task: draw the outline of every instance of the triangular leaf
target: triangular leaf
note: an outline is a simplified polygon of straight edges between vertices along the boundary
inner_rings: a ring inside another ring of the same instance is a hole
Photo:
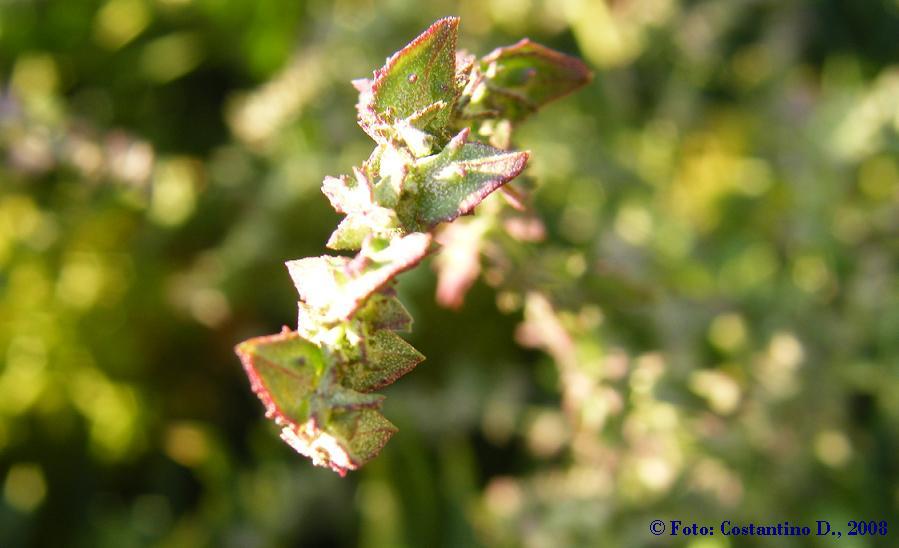
[[[498,110],[501,117],[517,121],[532,113],[540,107],[585,85],[591,80],[592,74],[582,61],[528,40],[524,39],[513,45],[496,49],[482,59],[482,69],[486,77],[488,93],[484,99],[487,108]]]
[[[415,229],[428,229],[441,222],[451,221],[460,215],[468,213],[489,194],[505,183],[517,176],[524,168],[528,159],[528,152],[507,152],[479,143],[465,143],[469,132],[466,128],[450,142],[441,153],[418,161],[413,172],[416,184],[414,194],[398,213],[403,224]]]
[[[365,393],[337,384],[334,369],[327,366],[325,357],[319,347],[286,328],[283,332],[276,335],[254,338],[240,344],[236,348],[255,392],[266,407],[267,415],[282,427],[281,437],[298,452],[312,459],[316,465],[329,467],[341,474],[357,468],[376,455],[396,429],[375,410],[383,400],[383,395]]]
[[[412,320],[411,316],[405,307],[394,295],[392,290],[388,292],[383,290],[380,292],[372,295],[367,301],[365,306],[357,312],[357,318],[365,324],[372,330],[388,329],[394,331],[408,332],[411,328]]]
[[[347,366],[343,382],[354,390],[366,392],[388,385],[407,373],[424,360],[424,356],[402,338],[391,331],[385,330],[379,330],[369,335],[365,340],[366,346],[363,361]]]
[[[328,467],[344,476],[348,471],[357,469],[377,455],[397,429],[377,411],[372,409],[361,409],[357,410],[335,412],[330,419],[326,429],[321,428],[314,418],[301,424],[284,424],[281,433],[281,438],[299,453],[310,458],[315,465]]]
[[[357,81],[353,83],[360,91],[360,100],[358,105],[361,127],[375,139],[379,139],[381,127],[430,108],[434,103],[443,102],[445,106],[434,114],[426,127],[421,128],[437,135],[444,134],[458,93],[455,83],[455,46],[459,18],[447,17],[436,22],[409,44],[389,58],[384,67],[375,72],[374,79],[370,81]]]
[[[313,308],[321,311],[321,318],[325,321],[337,321],[349,319],[366,298],[400,273],[417,264],[427,252],[431,239],[430,233],[414,233],[394,240],[384,249],[365,249],[355,258],[325,256],[288,261],[286,265],[302,301]]]
[[[321,349],[313,343],[301,337],[298,333],[286,329],[277,335],[253,338],[238,345],[235,349],[251,382],[251,388],[265,405],[267,417],[295,422],[303,422],[308,418],[309,412],[307,399],[316,389],[325,364]]]
[[[334,437],[339,440],[347,450],[349,465],[346,469],[356,469],[378,455],[385,444],[397,432],[397,428],[380,413],[370,409],[363,409],[358,411],[336,414],[332,419],[329,430],[334,432]]]

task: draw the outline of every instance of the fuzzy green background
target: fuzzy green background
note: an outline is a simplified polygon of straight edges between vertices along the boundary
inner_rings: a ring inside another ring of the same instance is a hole
[[[687,546],[692,547],[899,546],[899,1],[475,0],[462,1],[84,0],[4,0],[0,2],[0,546],[154,546],[409,546]],[[320,254],[338,219],[318,189],[324,176],[344,173],[367,156],[373,144],[356,125],[354,78],[364,77],[437,18],[461,15],[460,46],[480,55],[525,36],[585,60],[596,74],[591,85],[543,110],[522,126],[516,144],[531,151],[535,209],[546,223],[546,241],[516,247],[548,281],[519,280],[496,289],[490,263],[458,312],[435,305],[435,273],[430,262],[400,277],[400,295],[416,320],[410,340],[428,360],[385,392],[384,414],[401,429],[377,459],[345,478],[310,464],[277,438],[231,349],[239,341],[295,322],[296,294],[282,262]],[[831,521],[844,538],[654,537],[648,530],[653,518],[703,524]],[[541,317],[543,298],[553,302],[571,345],[546,351],[519,345]],[[888,536],[846,538],[848,520],[887,520]]]

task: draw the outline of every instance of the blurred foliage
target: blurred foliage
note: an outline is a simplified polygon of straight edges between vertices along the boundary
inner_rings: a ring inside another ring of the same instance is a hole
[[[805,546],[819,539],[656,539],[647,532],[650,519],[811,524],[816,520],[886,519],[899,528],[899,37],[899,1],[539,0],[389,1],[6,0],[0,11],[0,545],[93,546],[602,546]],[[371,146],[354,122],[352,78],[362,77],[433,20],[452,13],[462,16],[461,46],[481,53],[524,36],[588,60],[597,76],[592,85],[522,125],[516,144],[531,150],[536,210],[547,227],[542,244],[497,241],[488,246],[482,275],[458,312],[434,304],[435,275],[424,267],[401,277],[400,292],[417,321],[410,341],[430,359],[389,390],[385,411],[402,431],[376,460],[345,479],[311,465],[278,440],[248,388],[232,347],[239,340],[293,323],[295,295],[281,261],[320,253],[337,218],[318,189],[323,175],[345,173]],[[893,545],[888,539],[859,538],[846,546]]]

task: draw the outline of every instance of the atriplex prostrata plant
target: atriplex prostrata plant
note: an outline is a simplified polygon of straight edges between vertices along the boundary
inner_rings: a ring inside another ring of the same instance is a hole
[[[338,251],[360,250],[355,256],[320,256],[286,262],[300,298],[297,329],[247,340],[236,347],[253,389],[281,429],[281,438],[317,465],[327,466],[342,475],[373,458],[397,429],[378,411],[385,397],[372,392],[397,380],[425,358],[395,332],[409,330],[412,320],[392,289],[394,277],[419,263],[430,251],[435,227],[470,212],[489,194],[520,174],[528,160],[528,152],[508,150],[511,126],[541,106],[587,83],[591,75],[582,62],[526,40],[494,51],[480,60],[455,48],[459,18],[449,17],[438,21],[387,61],[371,78],[353,81],[359,91],[358,118],[360,126],[377,143],[370,157],[350,175],[326,177],[321,188],[337,212],[346,215],[326,244]]]

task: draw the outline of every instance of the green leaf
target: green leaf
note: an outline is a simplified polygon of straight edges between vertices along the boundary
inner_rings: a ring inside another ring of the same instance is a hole
[[[302,300],[307,305],[319,311],[322,321],[333,322],[349,319],[366,298],[386,284],[398,274],[412,267],[420,261],[427,252],[431,241],[430,233],[414,233],[394,240],[381,250],[369,244],[354,258],[325,256],[289,261],[285,264]]]
[[[349,465],[344,468],[347,470],[354,470],[378,455],[383,447],[397,431],[396,427],[379,412],[371,409],[362,409],[362,410],[336,414],[331,421],[329,431],[333,432],[334,438],[346,449]]]
[[[482,59],[482,70],[485,75],[488,91],[483,100],[487,108],[499,111],[501,117],[516,121],[521,120],[542,106],[587,84],[592,79],[592,74],[584,63],[578,59],[561,53],[524,38],[514,45],[496,49]]]
[[[360,124],[368,134],[379,140],[384,127],[402,119],[420,117],[422,112],[427,112],[429,119],[422,129],[436,135],[444,134],[459,92],[455,80],[455,47],[459,18],[447,17],[436,22],[409,44],[389,58],[384,67],[375,72],[374,79],[353,82],[360,91],[359,112]],[[443,106],[435,109],[432,105],[443,102]]]
[[[405,306],[395,297],[394,289],[385,288],[371,296],[366,302],[365,306],[357,312],[357,317],[372,330],[388,329],[394,331],[400,331],[407,332],[411,330],[412,318]]]
[[[464,129],[438,154],[417,161],[412,174],[414,189],[407,201],[398,211],[401,223],[414,229],[429,229],[441,222],[451,221],[460,215],[468,213],[489,194],[519,174],[524,168],[528,159],[528,152],[507,152],[479,143],[466,143],[469,129]]]
[[[344,476],[348,471],[357,469],[377,455],[397,429],[375,409],[363,409],[333,412],[325,428],[314,418],[301,424],[283,424],[281,438],[299,453],[310,458],[315,465],[328,467]]]
[[[360,248],[364,240],[372,231],[370,226],[364,214],[350,214],[340,222],[337,228],[331,235],[326,245],[329,248],[335,250],[352,250]]]
[[[235,349],[251,382],[251,388],[265,405],[267,417],[294,422],[302,422],[308,419],[309,411],[307,399],[316,391],[322,373],[325,368],[325,361],[321,349],[313,343],[301,337],[298,333],[286,329],[277,335],[258,337],[242,342]]]
[[[235,347],[251,383],[251,387],[266,407],[266,415],[282,428],[281,437],[298,452],[311,458],[316,465],[329,467],[342,475],[360,466],[375,456],[397,429],[376,411],[384,399],[382,395],[363,393],[338,383],[335,368],[329,366],[321,348],[286,328],[277,335],[253,338]]]
[[[365,338],[364,360],[348,365],[344,377],[344,383],[355,391],[367,392],[389,385],[407,373],[424,360],[424,356],[402,338],[391,331],[385,330],[377,330]]]

